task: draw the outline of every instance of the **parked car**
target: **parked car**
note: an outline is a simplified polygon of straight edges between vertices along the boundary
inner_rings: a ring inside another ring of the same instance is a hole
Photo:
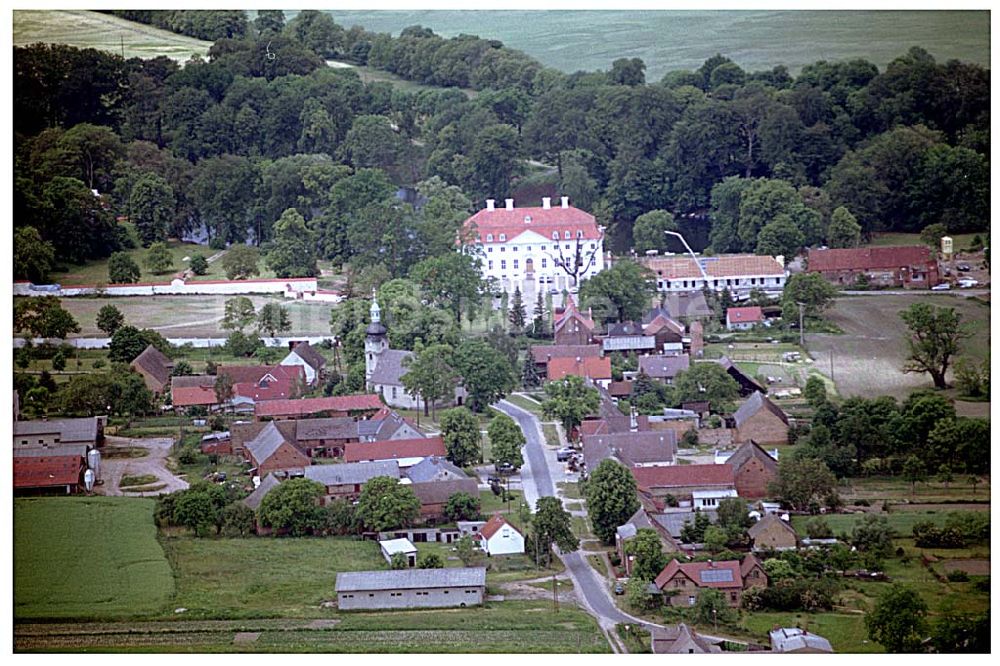
[[[557,457],[557,461],[562,462],[568,461],[576,452],[572,447],[562,447],[556,453]]]
[[[958,286],[961,288],[970,288],[975,287],[979,285],[979,281],[972,278],[963,278],[958,281]]]
[[[615,595],[623,595],[625,592],[625,587],[620,581],[614,584],[613,590]]]
[[[513,474],[515,470],[513,466],[510,463],[503,462],[495,464],[495,469],[498,474],[505,476]]]
[[[941,283],[934,286],[930,290],[937,291],[941,291],[950,290],[951,286],[949,283]]]
[[[971,270],[971,266],[966,263],[962,263],[957,265],[957,270],[961,272],[967,272]]]

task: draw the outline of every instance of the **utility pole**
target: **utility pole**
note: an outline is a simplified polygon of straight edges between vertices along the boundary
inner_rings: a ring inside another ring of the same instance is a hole
[[[800,340],[800,347],[804,350],[804,308],[805,304],[802,302],[796,302],[799,307],[799,318]]]
[[[558,613],[557,584],[555,571],[553,571],[552,578],[553,601],[554,611],[556,613]]]

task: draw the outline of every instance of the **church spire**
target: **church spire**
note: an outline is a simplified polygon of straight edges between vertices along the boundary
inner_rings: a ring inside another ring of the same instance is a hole
[[[376,297],[376,291],[374,287],[372,289],[372,303],[370,311],[371,323],[380,323],[380,308],[377,302]]]

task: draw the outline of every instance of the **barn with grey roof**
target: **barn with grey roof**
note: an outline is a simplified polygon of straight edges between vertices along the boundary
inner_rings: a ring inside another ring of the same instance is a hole
[[[381,571],[342,572],[337,574],[336,587],[338,606],[341,610],[374,610],[383,609],[461,607],[482,605],[485,594],[486,570],[482,567],[464,568],[412,569]]]

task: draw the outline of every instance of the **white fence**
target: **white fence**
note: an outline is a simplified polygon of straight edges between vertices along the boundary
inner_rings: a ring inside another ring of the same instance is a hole
[[[116,284],[99,287],[95,285],[34,285],[28,282],[14,282],[12,293],[16,296],[48,296],[69,297],[95,295],[120,296],[184,295],[232,295],[277,293],[291,299],[337,303],[343,300],[343,296],[335,292],[318,289],[316,278],[263,279],[253,280],[230,280],[186,281],[180,277],[164,283]]]
[[[110,343],[110,338],[71,338],[65,340],[36,338],[31,341],[36,345],[48,342],[55,344],[67,344],[79,349],[99,349],[107,347]],[[286,336],[273,338],[265,337],[261,338],[265,345],[269,347],[282,347],[287,348],[289,343],[293,341],[298,342],[306,341],[313,345],[320,344],[323,340],[332,339],[332,335],[320,336]],[[167,338],[168,342],[174,345],[181,346],[189,344],[196,348],[223,347],[227,338]],[[13,348],[23,347],[25,343],[25,338],[13,338]]]

